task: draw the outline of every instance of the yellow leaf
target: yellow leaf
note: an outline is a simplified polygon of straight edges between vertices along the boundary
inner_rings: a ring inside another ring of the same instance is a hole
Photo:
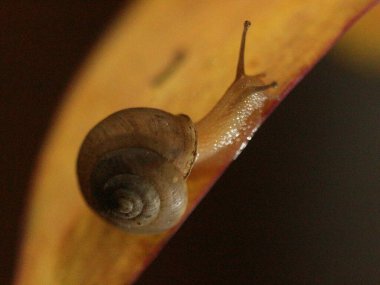
[[[78,188],[75,172],[76,159],[81,142],[88,130],[107,115],[124,108],[142,106],[159,108],[174,113],[186,113],[196,122],[215,105],[234,78],[243,20],[251,20],[253,25],[247,39],[246,56],[246,69],[249,74],[265,72],[269,80],[276,80],[279,85],[273,93],[282,99],[327,51],[344,31],[376,1],[370,0],[319,0],[215,1],[144,0],[135,2],[123,12],[87,61],[76,80],[72,85],[58,113],[35,170],[27,221],[16,280],[16,284],[128,284],[133,282],[179,227],[158,235],[134,235],[125,233],[107,224],[99,218],[86,206]],[[206,193],[230,161],[220,165],[213,160],[206,165],[197,166],[189,178],[189,204],[186,217]],[[279,101],[273,100],[264,107],[266,116],[275,108]]]

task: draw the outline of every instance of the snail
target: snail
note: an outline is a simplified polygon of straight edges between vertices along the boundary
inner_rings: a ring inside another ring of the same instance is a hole
[[[245,20],[236,75],[235,80],[213,109],[201,120],[195,124],[186,114],[174,115],[162,110],[150,108],[132,108],[119,111],[110,115],[91,129],[85,138],[80,149],[77,162],[77,174],[82,193],[89,206],[97,213],[111,223],[129,232],[138,233],[158,233],[171,228],[177,224],[186,210],[187,202],[187,191],[186,180],[195,162],[203,161],[218,153],[222,153],[226,146],[236,144],[243,148],[253,132],[251,121],[259,119],[261,110],[268,97],[263,91],[276,86],[275,82],[266,85],[261,79],[264,75],[260,74],[253,76],[246,75],[244,69],[244,57],[245,41],[250,22]]]

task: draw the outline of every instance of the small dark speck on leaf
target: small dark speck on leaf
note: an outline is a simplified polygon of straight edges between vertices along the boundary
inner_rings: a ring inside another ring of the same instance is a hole
[[[175,73],[183,62],[186,56],[186,52],[182,50],[178,50],[174,55],[172,59],[164,69],[154,77],[151,83],[152,86],[156,88],[163,84],[166,81]]]

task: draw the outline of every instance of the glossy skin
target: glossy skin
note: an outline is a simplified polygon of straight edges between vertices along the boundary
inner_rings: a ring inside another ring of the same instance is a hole
[[[264,104],[271,96],[267,95],[264,91],[277,85],[275,81],[267,85],[260,79],[266,75],[262,74],[251,76],[245,74],[244,65],[245,40],[247,31],[251,22],[245,21],[244,26],[237,70],[236,78],[224,95],[210,112],[201,120],[196,125],[199,137],[198,140],[198,162],[200,163],[215,155],[219,156],[217,160],[222,164],[223,160],[229,161],[228,157],[231,156],[235,157],[240,153],[252,136],[255,130],[252,126],[259,125],[251,122],[261,121],[262,116],[261,114]],[[228,149],[239,149],[238,153],[228,153]],[[230,148],[231,145],[237,145],[237,148]]]
[[[102,217],[125,230],[137,233],[157,233],[168,229],[176,225],[185,211],[187,204],[187,193],[186,180],[195,162],[200,164],[210,158],[221,165],[237,156],[251,138],[255,130],[252,126],[258,125],[262,117],[261,113],[265,103],[270,98],[264,91],[269,88],[277,86],[275,82],[265,85],[261,79],[264,75],[246,76],[244,69],[244,54],[246,33],[251,23],[245,21],[237,70],[236,79],[216,105],[206,116],[195,125],[186,115],[173,115],[160,110],[148,108],[139,108],[127,109],[114,113],[102,121],[91,130],[83,142],[78,158],[77,169],[81,190],[88,204]],[[239,149],[232,154],[230,149]]]

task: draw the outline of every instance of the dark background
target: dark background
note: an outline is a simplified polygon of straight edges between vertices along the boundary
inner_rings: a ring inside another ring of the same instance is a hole
[[[143,275],[137,284],[380,284],[380,96],[380,78],[358,70],[353,71],[338,64],[333,51],[302,81],[259,130],[245,151],[231,166],[169,244]],[[0,233],[0,284],[10,284],[16,259],[22,216],[28,194],[28,183],[35,159],[55,111],[69,82],[91,48],[124,3],[119,1],[91,1],[36,1],[1,1],[0,6],[0,180]]]

